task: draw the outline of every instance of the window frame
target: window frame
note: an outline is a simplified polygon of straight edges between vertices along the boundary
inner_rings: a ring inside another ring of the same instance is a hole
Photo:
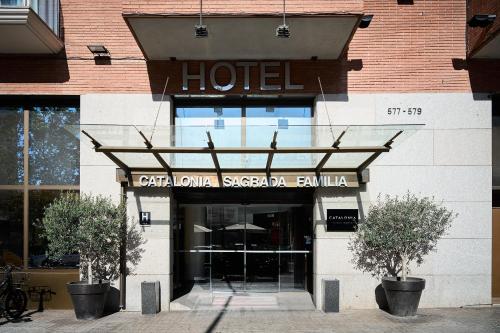
[[[74,107],[76,107],[80,110],[80,96],[0,96],[0,104],[4,107],[18,107],[23,109],[23,138],[24,142],[23,149],[23,183],[14,185],[0,185],[0,191],[6,190],[7,191],[11,190],[22,191],[23,197],[23,270],[33,269],[40,270],[40,268],[30,268],[29,265],[29,207],[30,191],[51,191],[55,190],[66,191],[80,191],[80,184],[68,185],[49,184],[41,185],[29,184],[29,146],[30,114],[34,106]]]

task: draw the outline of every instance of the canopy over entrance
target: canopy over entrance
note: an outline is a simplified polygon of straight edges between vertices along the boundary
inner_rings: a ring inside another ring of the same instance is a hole
[[[242,130],[240,126],[226,126],[219,128],[212,126],[177,126],[152,128],[147,126],[81,125],[82,133],[90,139],[96,152],[103,153],[120,168],[118,180],[122,182],[128,182],[130,186],[231,187],[298,187],[337,186],[356,187],[361,182],[367,182],[367,176],[363,171],[381,154],[390,151],[395,141],[400,142],[418,129],[421,125],[336,126],[249,126],[245,130],[256,134],[249,137],[245,142],[235,139],[241,137],[236,132]]]
[[[141,49],[148,60],[167,60],[171,59],[186,60],[216,60],[249,59],[257,60],[268,59],[311,59],[312,57],[320,59],[338,59],[347,47],[358,26],[362,16],[362,13],[350,13],[290,14],[286,20],[290,33],[289,38],[277,38],[275,34],[276,28],[284,22],[280,14],[243,14],[239,13],[209,14],[203,18],[203,24],[208,28],[208,35],[204,38],[196,38],[194,30],[200,19],[197,15],[161,14],[125,13],[123,14]]]

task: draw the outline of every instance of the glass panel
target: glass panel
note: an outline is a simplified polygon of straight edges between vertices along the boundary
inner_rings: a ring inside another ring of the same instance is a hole
[[[279,292],[279,253],[250,253],[252,252],[246,254],[247,275],[246,276],[246,290],[257,292]]]
[[[312,231],[310,211],[304,207],[291,207],[288,212],[288,219],[280,224],[280,250],[285,251],[312,251]],[[280,253],[280,291],[291,291],[295,290],[302,291],[306,290],[307,262],[311,258],[309,253]]]
[[[19,191],[0,191],[0,266],[4,266],[7,264],[18,266],[23,266],[23,193]]]
[[[204,252],[210,249],[211,228],[207,220],[206,211],[204,206],[194,205],[190,205],[183,208],[184,214],[184,237],[183,242],[188,250],[186,254],[184,267],[187,275],[186,279],[203,290],[210,290],[210,253]],[[195,251],[202,251],[200,252],[193,252]]]
[[[26,0],[0,0],[0,6],[24,6],[26,2]]]
[[[323,168],[356,168],[365,161],[373,155],[373,153],[343,153],[341,154],[333,154],[327,162]]]
[[[244,211],[241,207],[235,206],[207,206],[207,218],[211,227],[212,245],[212,275],[212,286],[214,291],[235,291],[244,289],[244,234],[245,228]]]
[[[66,126],[79,123],[79,109],[74,107],[35,107],[30,114],[29,143],[29,183],[34,185],[49,184],[79,184],[80,166],[80,157],[79,132],[72,134],[66,130]]]
[[[24,175],[23,166],[23,149],[24,143],[23,128],[23,109],[19,107],[0,107],[0,185],[11,185],[22,184]]]
[[[171,167],[178,168],[214,168],[214,164],[212,158],[210,154],[180,153],[173,153],[169,154],[165,153],[160,154]]]
[[[246,241],[248,253],[246,258],[247,262],[247,274],[246,289],[252,291],[258,291],[277,292],[279,288],[279,253],[269,253],[266,251],[275,251],[279,250],[280,234],[280,223],[286,223],[287,216],[287,212],[279,212],[271,207],[261,206],[246,206]],[[264,251],[255,253],[251,251]]]
[[[247,125],[246,132],[246,146],[251,147],[263,147],[267,146],[271,143],[274,131],[278,130],[278,135],[277,139],[279,147],[306,147],[311,146],[312,134],[311,136],[312,113],[311,107],[275,107],[269,106],[267,107],[251,107],[246,109],[246,121]]]
[[[218,153],[217,156],[221,168],[256,168],[265,169],[267,160],[267,154],[228,154]]]
[[[243,128],[239,125],[225,125],[221,128],[200,125],[192,126],[185,126],[157,127],[154,133],[153,142],[155,147],[164,147],[175,146],[180,147],[207,148],[207,130],[211,133],[212,139],[216,148],[233,147],[258,147],[268,148],[273,138],[273,132],[277,131],[277,147],[331,147],[336,138],[346,129],[346,133],[342,138],[340,147],[355,147],[382,146],[402,129],[402,134],[397,137],[392,146],[395,147],[415,132],[421,125],[330,126],[323,126],[291,125],[284,129],[277,125],[247,126]],[[138,133],[139,129],[149,138],[152,132],[152,126],[126,126],[82,125],[81,128],[85,130],[104,146],[129,147],[136,147],[145,148],[144,141]],[[160,153],[171,167],[197,169],[215,168],[211,157],[209,153]],[[315,168],[324,156],[324,153],[295,153],[291,154],[277,153],[273,159],[272,168]],[[264,169],[267,161],[267,154],[250,154],[246,153],[230,154],[217,153],[221,168],[259,168]],[[356,168],[373,153],[343,153],[333,155],[324,168]],[[155,158],[147,153],[117,153],[130,167],[161,167]],[[78,127],[67,126],[68,131],[76,135],[79,131]],[[241,122],[241,118],[227,117],[227,119]],[[84,144],[89,144],[89,140],[85,138]],[[199,118],[184,118],[198,121]]]
[[[275,154],[273,158],[272,167],[275,168],[314,168],[319,162],[324,155],[325,154],[307,153],[296,153],[292,154]]]
[[[43,229],[43,225],[42,221],[43,217],[44,209],[58,197],[63,191],[54,190],[48,191],[37,191],[29,191],[29,266],[34,268],[51,267],[67,267],[71,268],[79,266],[79,254],[68,254],[64,256],[59,260],[55,261],[48,258],[48,245],[47,240],[42,236]]]
[[[304,291],[306,288],[305,284],[306,270],[306,262],[308,254],[304,253],[281,253],[280,256],[280,291],[291,291],[295,290]]]
[[[210,131],[211,136],[216,147],[241,147],[241,135],[242,113],[241,108],[211,107],[186,107],[186,108],[176,108],[175,131],[175,145],[179,147],[193,147],[200,146],[200,137],[205,143],[206,147],[207,137],[206,131]]]

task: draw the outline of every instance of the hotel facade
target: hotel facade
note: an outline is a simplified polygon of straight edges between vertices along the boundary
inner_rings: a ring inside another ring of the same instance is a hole
[[[322,280],[339,279],[341,308],[377,308],[375,290],[381,281],[356,269],[347,243],[378,197],[410,193],[433,198],[458,214],[448,233],[420,267],[411,267],[411,275],[427,279],[420,307],[452,307],[492,303],[500,294],[500,211],[496,209],[500,203],[500,133],[500,4],[494,0],[345,0],[229,1],[117,0],[87,2],[74,0],[0,1],[0,263],[21,266],[28,274],[28,286],[48,286],[55,293],[45,307],[62,308],[71,307],[64,283],[78,279],[78,255],[69,254],[57,262],[47,256],[47,244],[41,235],[43,208],[64,191],[104,195],[126,203],[130,223],[143,234],[140,262],[113,284],[120,294],[122,308],[132,311],[141,310],[141,281],[160,281],[162,311],[209,309],[229,295],[247,296],[250,301],[265,295],[278,309],[285,294],[288,309],[299,309],[306,304],[321,310],[323,305]],[[335,223],[342,216],[350,216],[355,223]]]

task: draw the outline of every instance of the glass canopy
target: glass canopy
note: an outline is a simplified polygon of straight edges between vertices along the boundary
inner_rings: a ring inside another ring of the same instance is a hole
[[[300,170],[316,172],[342,170],[359,171],[365,168],[377,157],[403,141],[423,125],[368,125],[364,126],[282,125],[240,126],[220,125],[210,126],[184,126],[174,125],[165,127],[109,125],[82,125],[78,128],[67,128],[74,132],[80,130],[94,144],[96,152],[104,153],[125,171],[198,171],[202,170],[218,172],[231,171],[241,171],[270,172],[274,170],[287,171]]]

